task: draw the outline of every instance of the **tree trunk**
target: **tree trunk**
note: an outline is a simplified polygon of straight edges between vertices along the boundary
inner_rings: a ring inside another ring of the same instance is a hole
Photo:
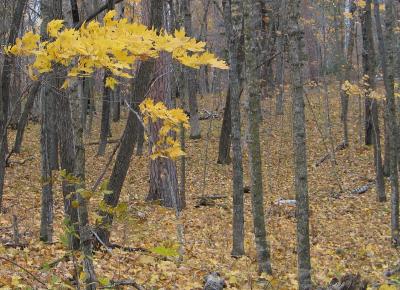
[[[110,88],[106,87],[105,86],[104,91],[102,105],[102,114],[101,123],[100,140],[97,155],[100,156],[104,156],[106,148],[107,142],[108,137],[110,132],[110,103],[112,99],[112,91]],[[104,75],[104,85],[105,83],[107,78],[111,76],[111,72],[110,72],[106,70],[106,71]]]
[[[310,248],[309,233],[309,208],[308,193],[307,170],[306,137],[306,123],[305,114],[303,69],[304,55],[304,33],[301,29],[299,24],[300,16],[300,0],[289,0],[289,9],[290,13],[289,20],[289,61],[291,66],[292,76],[293,120],[293,137],[294,159],[296,202],[297,232],[297,261],[299,290],[312,290],[311,275]]]
[[[378,107],[377,100],[369,98],[371,91],[375,89],[375,73],[376,59],[373,45],[372,24],[372,0],[367,0],[362,16],[363,50],[363,56],[362,54],[364,77],[363,77],[365,100],[365,109],[366,113],[365,122],[366,125],[365,140],[366,145],[373,144],[374,148],[374,161],[376,176],[377,199],[380,201],[384,201],[386,199],[385,192],[381,152],[380,135],[378,113]]]
[[[184,77],[186,93],[188,97],[189,102],[190,118],[190,139],[201,139],[201,131],[199,117],[197,97],[196,95],[197,87],[196,72],[192,68],[184,67]],[[184,18],[184,26],[187,36],[193,37],[192,23],[191,4],[190,6],[192,0],[182,0],[182,7]]]
[[[231,102],[230,104],[232,129],[231,138],[233,155],[232,159],[233,171],[232,182],[233,180],[233,203],[232,238],[233,242],[232,249],[232,256],[240,256],[244,255],[244,210],[243,179],[242,151],[241,142],[241,117],[240,106],[241,85],[240,76],[242,71],[241,66],[243,65],[239,60],[239,51],[242,44],[243,36],[243,16],[242,18],[243,5],[240,0],[224,0],[223,4],[224,10],[224,19],[228,43],[230,68],[229,73],[229,86]]]
[[[231,132],[232,128],[231,119],[231,95],[229,87],[228,90],[226,98],[226,102],[224,112],[224,116],[222,124],[220,137],[219,142],[219,151],[217,164],[230,164],[231,162],[230,152],[231,144]]]
[[[389,130],[389,149],[390,153],[389,156],[390,160],[389,164],[390,170],[391,194],[391,228],[392,242],[394,246],[400,246],[399,225],[399,197],[398,164],[397,146],[396,142],[392,142],[392,140],[398,140],[398,127],[396,115],[396,104],[394,92],[395,51],[396,47],[396,40],[394,30],[395,30],[396,22],[394,0],[387,0],[385,7],[385,18],[386,36],[384,41],[380,17],[379,4],[378,0],[374,0],[374,8],[377,26],[377,30],[379,46],[378,45],[381,58],[384,84],[386,92],[387,104],[387,119]]]
[[[52,190],[53,180],[50,159],[50,148],[51,138],[50,136],[51,132],[49,127],[51,122],[50,111],[52,100],[51,100],[54,96],[49,89],[44,87],[42,91],[42,95],[41,99],[42,103],[41,130],[41,136],[40,140],[41,146],[41,178],[42,186],[41,209],[40,239],[40,240],[51,244],[53,240],[53,220],[54,216],[53,209],[53,188]]]
[[[346,61],[344,65],[344,76],[341,80],[342,84],[344,79],[344,81],[350,81],[354,45],[354,30],[355,28],[353,18],[349,19],[348,42],[346,56]],[[340,92],[341,102],[341,119],[343,127],[343,142],[346,147],[349,143],[348,130],[348,115],[349,97],[345,91],[341,90]],[[356,6],[354,1],[350,1],[350,12],[353,17],[356,10]]]
[[[14,145],[13,150],[14,153],[18,154],[21,152],[21,148],[24,134],[26,126],[28,122],[28,118],[31,111],[40,88],[41,84],[40,82],[35,82],[30,89],[30,91],[26,102],[22,113],[19,119],[17,126],[17,131]]]
[[[259,129],[261,118],[261,107],[260,100],[261,96],[260,77],[260,72],[258,68],[260,52],[260,43],[262,36],[262,30],[260,10],[260,4],[258,1],[244,0],[245,44],[246,76],[248,99],[248,136],[247,140],[249,151],[249,155],[251,182],[252,210],[258,264],[260,272],[271,274],[272,270],[270,259],[270,249],[266,235],[264,209],[262,171],[262,163],[260,143],[260,134]]]
[[[7,142],[7,131],[8,115],[8,111],[10,96],[11,69],[14,64],[14,57],[5,54],[2,69],[1,79],[0,102],[0,213],[2,209],[2,203],[3,195],[6,164],[5,160],[6,156]],[[12,20],[11,27],[9,34],[7,43],[10,45],[15,43],[21,23],[22,22],[24,9],[27,2],[27,0],[19,0],[16,4]]]
[[[75,98],[77,97],[72,95],[77,94],[75,85],[71,90],[70,95],[63,95],[58,98],[58,106],[57,110],[58,114],[58,128],[60,148],[60,162],[61,168],[65,173],[66,175],[63,180],[62,187],[64,206],[64,211],[66,218],[69,227],[73,228],[74,232],[68,235],[69,248],[73,250],[78,250],[80,245],[78,235],[79,235],[78,218],[77,208],[71,206],[76,199],[74,192],[75,192],[75,183],[71,176],[73,176],[75,167],[75,154],[74,133],[72,121],[72,112],[70,102],[70,97]]]
[[[374,73],[375,69],[375,53],[373,47],[372,19],[371,4],[371,0],[367,0],[365,7],[361,14],[362,36],[363,41],[362,60],[364,68],[364,74],[370,78],[366,82],[373,81],[370,79],[375,77]],[[374,141],[373,135],[372,112],[371,113],[372,105],[372,101],[368,94],[366,95],[365,102],[365,145],[372,145]]]
[[[110,178],[108,186],[108,190],[112,191],[112,194],[105,195],[103,201],[107,206],[112,207],[118,206],[121,190],[127,174],[136,141],[140,132],[141,123],[136,114],[139,110],[139,104],[143,101],[146,94],[151,83],[151,78],[154,68],[154,60],[149,60],[140,64],[139,67],[136,78],[132,84],[133,98],[131,102],[132,106],[129,111],[128,117],[123,135],[121,139],[121,143]],[[100,210],[101,222],[96,225],[96,232],[104,243],[109,244],[110,232],[113,219],[112,213]]]

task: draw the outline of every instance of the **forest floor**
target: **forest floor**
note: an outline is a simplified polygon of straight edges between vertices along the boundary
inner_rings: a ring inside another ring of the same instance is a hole
[[[174,258],[163,258],[158,255],[139,252],[127,252],[117,249],[107,252],[96,252],[94,259],[97,275],[104,281],[110,280],[132,279],[150,289],[201,289],[203,278],[209,272],[216,271],[226,278],[228,289],[296,289],[296,221],[293,207],[275,204],[279,198],[294,199],[291,116],[288,100],[285,116],[274,116],[274,103],[268,99],[263,101],[262,141],[265,207],[268,237],[271,245],[273,272],[273,277],[266,277],[270,284],[261,283],[257,271],[256,255],[252,231],[251,200],[249,193],[245,195],[245,242],[246,256],[239,259],[230,257],[232,217],[231,185],[232,167],[217,164],[218,144],[222,119],[202,121],[203,139],[187,141],[187,207],[182,216],[185,239],[185,254],[183,263],[179,265]],[[359,134],[358,99],[351,100],[349,121],[350,133],[350,147],[336,153],[337,166],[328,160],[318,167],[314,164],[326,154],[331,142],[322,137],[326,113],[323,108],[323,92],[313,88],[307,97],[307,138],[308,142],[311,250],[314,282],[318,285],[327,285],[332,278],[349,273],[359,273],[372,284],[385,282],[384,271],[395,265],[399,256],[398,250],[391,247],[390,228],[390,202],[378,203],[374,186],[364,194],[349,194],[351,190],[369,183],[374,177],[372,148],[361,145]],[[7,212],[0,215],[0,241],[12,241],[12,216],[17,215],[22,242],[29,244],[23,250],[0,247],[0,255],[24,268],[51,288],[59,282],[56,277],[66,281],[71,278],[74,271],[73,261],[61,261],[52,268],[44,270],[40,267],[61,258],[67,253],[59,238],[63,232],[63,207],[59,181],[55,187],[55,243],[49,246],[39,242],[40,208],[41,187],[40,183],[39,124],[30,124],[24,141],[22,154],[12,157],[13,162],[29,159],[23,165],[13,164],[7,171],[4,204]],[[170,247],[176,245],[176,222],[175,213],[158,205],[144,202],[148,189],[148,169],[149,156],[133,156],[122,194],[122,200],[127,206],[126,214],[116,221],[112,233],[112,240],[120,245],[138,248]],[[0,287],[25,289],[31,286],[46,288],[25,271],[13,264],[0,258]],[[87,186],[91,186],[102,172],[115,145],[110,143],[105,157],[96,157],[97,146],[87,146]],[[334,147],[341,142],[340,104],[336,87],[330,94],[333,141]],[[221,96],[201,97],[201,110],[222,111],[225,98]],[[214,206],[195,207],[202,194],[209,195],[227,195],[225,199],[217,200]],[[125,119],[112,126],[113,140],[119,137],[125,124]],[[92,222],[100,197],[93,199],[90,204]],[[249,184],[247,153],[245,152],[245,184]],[[89,142],[95,141],[99,135],[96,127]],[[206,167],[205,184],[203,180],[204,163]],[[390,201],[390,187],[387,183],[387,194]],[[15,132],[10,132],[10,140],[14,139]]]

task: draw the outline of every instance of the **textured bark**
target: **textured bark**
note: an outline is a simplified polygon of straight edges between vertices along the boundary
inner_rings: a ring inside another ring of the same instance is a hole
[[[190,118],[190,139],[197,139],[201,138],[201,131],[199,117],[198,106],[196,92],[197,91],[196,86],[197,86],[196,73],[193,69],[185,67],[184,69],[184,77],[186,93],[188,97],[189,102]],[[192,0],[182,0],[182,8],[184,16],[184,27],[187,35],[193,37],[192,22],[191,6],[190,4]]]
[[[243,169],[242,158],[241,135],[241,119],[240,106],[241,84],[240,77],[242,65],[239,60],[239,51],[243,40],[242,25],[243,19],[242,15],[243,7],[241,0],[225,0],[223,2],[225,27],[228,41],[229,61],[230,65],[229,76],[229,86],[231,101],[231,115],[232,131],[231,135],[232,149],[233,154],[232,158],[233,174],[232,178],[233,184],[233,202],[232,237],[233,243],[231,252],[233,256],[240,256],[244,255],[244,207],[243,184]]]
[[[218,164],[230,164],[231,162],[230,152],[231,144],[231,133],[232,129],[231,118],[231,95],[229,87],[228,90],[226,98],[226,104],[225,104],[223,121],[222,123],[220,136],[219,143]]]
[[[300,27],[299,23],[300,17],[300,0],[289,0],[289,9],[290,13],[289,18],[289,61],[291,66],[292,78],[293,118],[293,137],[294,159],[296,202],[297,232],[297,259],[299,290],[312,290],[311,273],[310,251],[309,230],[309,207],[307,171],[306,134],[306,123],[305,114],[303,68],[304,56],[304,33]]]
[[[121,88],[119,87],[117,87],[115,91],[113,93],[113,122],[118,122],[120,121],[121,113]]]
[[[261,84],[260,73],[257,67],[260,60],[260,43],[262,36],[262,28],[260,11],[260,4],[258,1],[244,0],[245,44],[246,81],[248,96],[248,135],[247,142],[249,150],[249,156],[251,183],[252,208],[255,239],[259,272],[272,273],[272,269],[270,259],[270,248],[267,239],[265,224],[263,193],[262,168],[262,161],[260,143],[260,136],[261,106],[260,102],[261,94]]]
[[[384,84],[386,92],[387,104],[387,120],[389,132],[389,141],[398,140],[398,127],[396,115],[396,104],[394,92],[395,50],[396,46],[394,29],[396,24],[394,0],[390,0],[386,1],[385,18],[386,35],[385,40],[382,30],[380,17],[379,4],[378,0],[374,0],[374,8],[377,26],[377,30],[379,46],[379,51],[381,56],[381,60]],[[389,164],[390,170],[391,196],[391,232],[393,245],[398,246],[400,245],[399,227],[399,201],[398,160],[397,142],[389,142],[390,160]]]
[[[373,45],[372,24],[372,0],[367,0],[366,5],[363,12],[362,19],[363,53],[362,57],[364,77],[365,107],[365,123],[366,127],[365,138],[365,143],[368,145],[373,144],[374,148],[374,163],[376,175],[376,183],[377,197],[379,201],[383,201],[386,199],[385,192],[381,151],[378,111],[378,104],[376,100],[370,98],[370,92],[375,89],[375,74],[376,58]]]
[[[150,186],[149,193],[146,199],[148,201],[152,201],[159,200],[163,206],[174,208],[178,211],[181,211],[185,206],[185,198],[179,193],[178,186],[176,165],[174,161],[168,158],[159,158],[150,161]],[[168,108],[172,108],[172,101],[169,86],[170,82],[169,78],[170,76],[169,69],[170,71],[171,59],[167,54],[162,53],[156,61],[155,67],[157,73],[153,76],[154,82],[150,90],[150,94],[155,102],[164,102]],[[163,21],[165,13],[163,3],[155,0],[151,0],[151,11],[159,17],[159,26],[155,25],[155,28],[160,29],[163,27]],[[160,128],[160,123],[157,122],[150,125],[149,140],[149,146],[151,149],[157,141],[158,132]]]
[[[75,162],[75,155],[74,132],[73,133],[70,99],[71,95],[77,94],[75,86],[70,95],[63,95],[58,98],[58,106],[57,110],[58,114],[58,126],[60,150],[60,164],[61,168],[67,175],[71,176],[74,174]],[[69,249],[78,250],[80,244],[77,235],[79,234],[77,209],[72,206],[72,202],[76,199],[74,194],[75,190],[75,184],[73,180],[67,177],[62,181],[62,188],[64,204],[64,211],[68,225],[74,229],[74,233],[68,235]]]
[[[149,60],[140,64],[136,77],[132,85],[133,96],[132,102],[132,108],[130,108],[126,125],[121,141],[120,149],[117,154],[113,169],[109,181],[108,190],[112,191],[112,194],[105,195],[103,201],[108,206],[113,207],[117,206],[120,196],[123,184],[125,180],[133,153],[135,144],[138,137],[139,131],[141,124],[135,112],[139,110],[138,106],[143,100],[151,83],[151,76],[154,69],[154,60]],[[101,221],[96,227],[96,231],[100,238],[107,244],[109,243],[110,233],[113,217],[111,213],[100,211]]]
[[[2,69],[0,89],[0,211],[1,213],[2,205],[4,184],[6,165],[5,161],[7,149],[7,134],[8,112],[10,97],[11,70],[14,65],[14,58],[5,54]],[[16,5],[14,13],[12,19],[12,21],[7,43],[11,45],[15,43],[22,20],[24,10],[27,0],[19,0]]]
[[[110,132],[110,107],[111,107],[110,103],[112,99],[112,90],[109,88],[105,87],[104,89],[102,105],[102,109],[100,139],[97,155],[100,156],[104,156],[106,148],[107,142],[108,137]],[[106,71],[104,75],[104,85],[105,83],[107,78],[111,76],[111,72],[107,71]]]
[[[53,240],[53,220],[54,216],[53,209],[53,191],[52,187],[53,183],[52,176],[52,171],[50,161],[50,149],[49,143],[52,141],[50,136],[51,132],[49,127],[51,122],[50,113],[51,104],[53,96],[47,88],[43,88],[42,103],[41,130],[40,140],[41,146],[41,179],[42,185],[41,208],[40,238],[41,241],[51,243]]]
[[[279,9],[281,17],[278,28],[279,34],[277,37],[276,46],[277,53],[280,53],[277,60],[276,77],[275,84],[278,88],[278,93],[276,99],[276,115],[284,115],[284,85],[285,79],[284,75],[285,71],[285,48],[286,42],[284,34],[284,31],[286,31],[286,20],[284,16],[287,8],[287,0],[282,1],[275,1],[279,3]]]
[[[70,207],[70,214],[72,218],[76,216],[76,221],[74,225],[77,229],[79,236],[78,242],[83,254],[83,269],[85,273],[85,290],[96,290],[97,281],[93,261],[92,245],[93,237],[88,215],[88,201],[83,197],[81,193],[85,186],[85,149],[83,139],[84,128],[85,124],[82,118],[85,109],[82,105],[82,100],[85,96],[85,80],[76,79],[73,90],[69,97],[68,102],[65,106],[71,109],[69,110],[70,121],[69,125],[66,129],[74,134],[71,137],[73,147],[67,147],[72,150],[73,157],[70,157],[72,173],[77,181],[74,186],[74,198],[78,203],[78,208]],[[72,20],[74,27],[79,23],[80,17],[76,0],[71,0],[72,14]],[[113,1],[109,0],[109,9],[113,9]]]
[[[344,64],[344,71],[343,78],[341,78],[341,84],[344,81],[350,81],[351,72],[352,66],[352,61],[354,45],[354,31],[355,27],[354,23],[353,18],[349,19],[348,41],[347,50],[345,53],[346,60]],[[343,142],[346,147],[349,143],[348,130],[348,116],[349,96],[342,90],[340,91],[341,103],[341,118],[343,129]],[[350,1],[350,12],[353,16],[357,8],[354,1]]]
[[[364,75],[368,76],[370,82],[373,82],[374,75],[375,69],[375,53],[373,47],[372,19],[371,0],[367,0],[366,5],[364,9],[361,14],[362,36],[363,42],[362,59],[364,70]],[[365,145],[372,145],[374,141],[373,135],[372,112],[372,100],[366,95],[365,102]]]
[[[18,122],[17,127],[17,131],[14,145],[13,150],[13,152],[18,154],[21,152],[21,148],[24,134],[26,126],[28,122],[28,118],[33,106],[41,85],[40,82],[35,82],[30,89],[30,91],[28,97],[21,115]]]

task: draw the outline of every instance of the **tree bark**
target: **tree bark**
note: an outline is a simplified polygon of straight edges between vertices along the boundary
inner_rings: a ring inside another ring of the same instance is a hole
[[[30,89],[30,91],[26,102],[22,113],[19,119],[17,126],[17,131],[15,141],[13,148],[13,152],[17,154],[21,153],[21,148],[24,134],[26,126],[28,122],[28,118],[31,111],[40,88],[41,84],[40,82],[35,82]]]
[[[395,50],[396,46],[394,29],[396,24],[394,0],[387,0],[385,4],[385,19],[386,35],[385,40],[383,33],[381,23],[379,7],[379,2],[374,0],[374,8],[377,27],[377,32],[379,45],[378,45],[381,58],[382,70],[387,102],[387,118],[389,133],[389,149],[390,153],[389,156],[390,160],[389,164],[390,172],[391,194],[391,228],[392,242],[394,246],[400,246],[399,225],[399,201],[398,160],[397,144],[391,140],[398,140],[398,127],[396,113],[396,104],[394,92]]]
[[[259,1],[245,0],[244,4],[245,44],[246,78],[248,97],[248,129],[248,135],[247,142],[249,150],[249,157],[251,181],[252,211],[258,264],[260,272],[271,274],[272,270],[270,259],[270,249],[266,234],[265,223],[263,193],[262,168],[262,161],[260,143],[260,132],[259,130],[261,118],[261,105],[260,101],[261,95],[261,84],[260,71],[258,68],[260,52],[260,43],[262,36],[262,28],[260,11],[260,5]]]
[[[289,61],[291,66],[292,76],[293,120],[293,138],[294,158],[295,180],[296,202],[297,232],[297,261],[299,290],[312,290],[311,273],[310,251],[309,230],[309,200],[308,196],[307,167],[306,138],[306,123],[305,114],[303,68],[304,56],[304,33],[300,27],[299,23],[300,17],[300,0],[289,0],[289,46]]]
[[[2,205],[3,195],[6,164],[7,134],[8,112],[10,97],[11,70],[14,65],[14,57],[5,54],[2,69],[1,79],[0,100],[0,213],[2,209]],[[21,23],[23,18],[23,14],[25,6],[26,6],[27,0],[19,0],[16,4],[11,24],[7,43],[10,45],[15,43]]]
[[[231,162],[230,152],[231,144],[231,133],[232,129],[231,118],[231,97],[230,88],[228,88],[228,90],[226,98],[226,102],[224,110],[224,115],[221,130],[219,142],[218,164],[223,164],[223,165],[232,163]]]
[[[201,131],[199,117],[197,97],[196,92],[197,90],[196,85],[197,87],[196,72],[192,68],[184,67],[184,74],[186,94],[188,97],[189,102],[190,118],[190,139],[201,139]],[[191,4],[190,6],[192,0],[182,0],[182,8],[184,16],[184,26],[187,36],[193,37],[192,23]]]
[[[232,178],[233,186],[233,202],[232,237],[233,244],[232,247],[232,256],[240,256],[244,255],[244,207],[243,184],[243,169],[242,158],[241,135],[241,116],[240,107],[241,83],[242,59],[239,60],[239,53],[240,47],[243,43],[243,19],[242,15],[243,7],[242,1],[238,0],[223,0],[224,22],[227,36],[230,68],[229,73],[229,87],[231,102],[230,104],[232,129],[231,136],[232,148],[233,154],[232,158],[233,174]]]

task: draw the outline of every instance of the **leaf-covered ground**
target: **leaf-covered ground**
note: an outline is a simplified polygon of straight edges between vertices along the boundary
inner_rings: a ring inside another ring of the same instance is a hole
[[[270,284],[261,282],[257,273],[256,256],[252,232],[250,194],[245,195],[246,211],[246,256],[239,259],[231,258],[231,183],[232,167],[216,164],[221,119],[202,121],[203,136],[201,140],[189,140],[187,144],[187,207],[182,216],[185,238],[185,254],[183,263],[179,265],[173,258],[164,258],[159,255],[117,250],[96,253],[94,259],[97,274],[103,281],[125,279],[132,279],[150,289],[201,289],[203,277],[210,271],[216,271],[226,278],[228,289],[296,289],[296,244],[294,208],[274,204],[279,198],[294,199],[292,159],[291,111],[289,104],[284,116],[273,116],[274,104],[269,100],[263,100],[262,146],[264,170],[265,211],[267,218],[267,230],[272,252],[273,277],[266,277]],[[362,195],[350,195],[349,191],[366,184],[374,177],[372,149],[361,144],[359,134],[358,99],[351,100],[350,110],[350,147],[336,153],[337,166],[328,160],[318,167],[313,166],[330,149],[330,141],[323,137],[325,116],[322,93],[314,88],[306,100],[307,106],[309,185],[311,221],[310,230],[312,251],[313,280],[317,284],[327,284],[332,278],[348,272],[359,273],[372,283],[384,283],[383,272],[397,261],[399,252],[390,245],[390,203],[377,203],[374,187]],[[30,124],[24,141],[22,154],[12,157],[13,161],[27,160],[24,165],[13,164],[7,171],[4,202],[6,213],[0,215],[0,238],[3,243],[12,240],[12,216],[17,215],[22,242],[30,243],[24,250],[0,247],[0,256],[12,261],[32,273],[36,278],[54,288],[62,288],[55,277],[67,282],[74,272],[74,261],[61,261],[52,268],[44,270],[40,267],[64,256],[66,251],[59,238],[62,233],[63,208],[59,181],[55,188],[55,245],[45,245],[38,241],[40,218],[40,172],[39,125]],[[176,220],[174,212],[144,201],[148,188],[148,175],[147,168],[149,157],[145,155],[141,157],[133,156],[121,198],[128,206],[126,214],[113,225],[112,241],[124,246],[149,249],[161,246],[168,248],[176,244]],[[6,289],[14,287],[25,288],[33,287],[46,288],[25,271],[10,262],[0,258],[0,285]],[[106,157],[96,157],[97,146],[87,146],[87,185],[92,185],[103,170],[115,145],[109,144]],[[330,100],[334,147],[341,142],[341,132],[339,103],[336,89],[332,89]],[[223,96],[201,98],[201,110],[222,110]],[[215,206],[195,207],[201,195],[228,195],[226,199],[217,200]],[[118,124],[113,124],[113,138],[120,136],[126,119]],[[93,214],[98,205],[99,198],[95,198],[90,205]],[[95,141],[99,134],[96,127],[91,141]],[[9,140],[13,140],[15,132],[11,132]],[[206,175],[204,184],[204,164],[206,164]],[[388,201],[391,187],[387,186]],[[250,184],[246,173],[245,183]],[[345,191],[340,193],[339,184]],[[207,147],[209,156],[205,161]],[[247,173],[247,158],[244,166]]]

